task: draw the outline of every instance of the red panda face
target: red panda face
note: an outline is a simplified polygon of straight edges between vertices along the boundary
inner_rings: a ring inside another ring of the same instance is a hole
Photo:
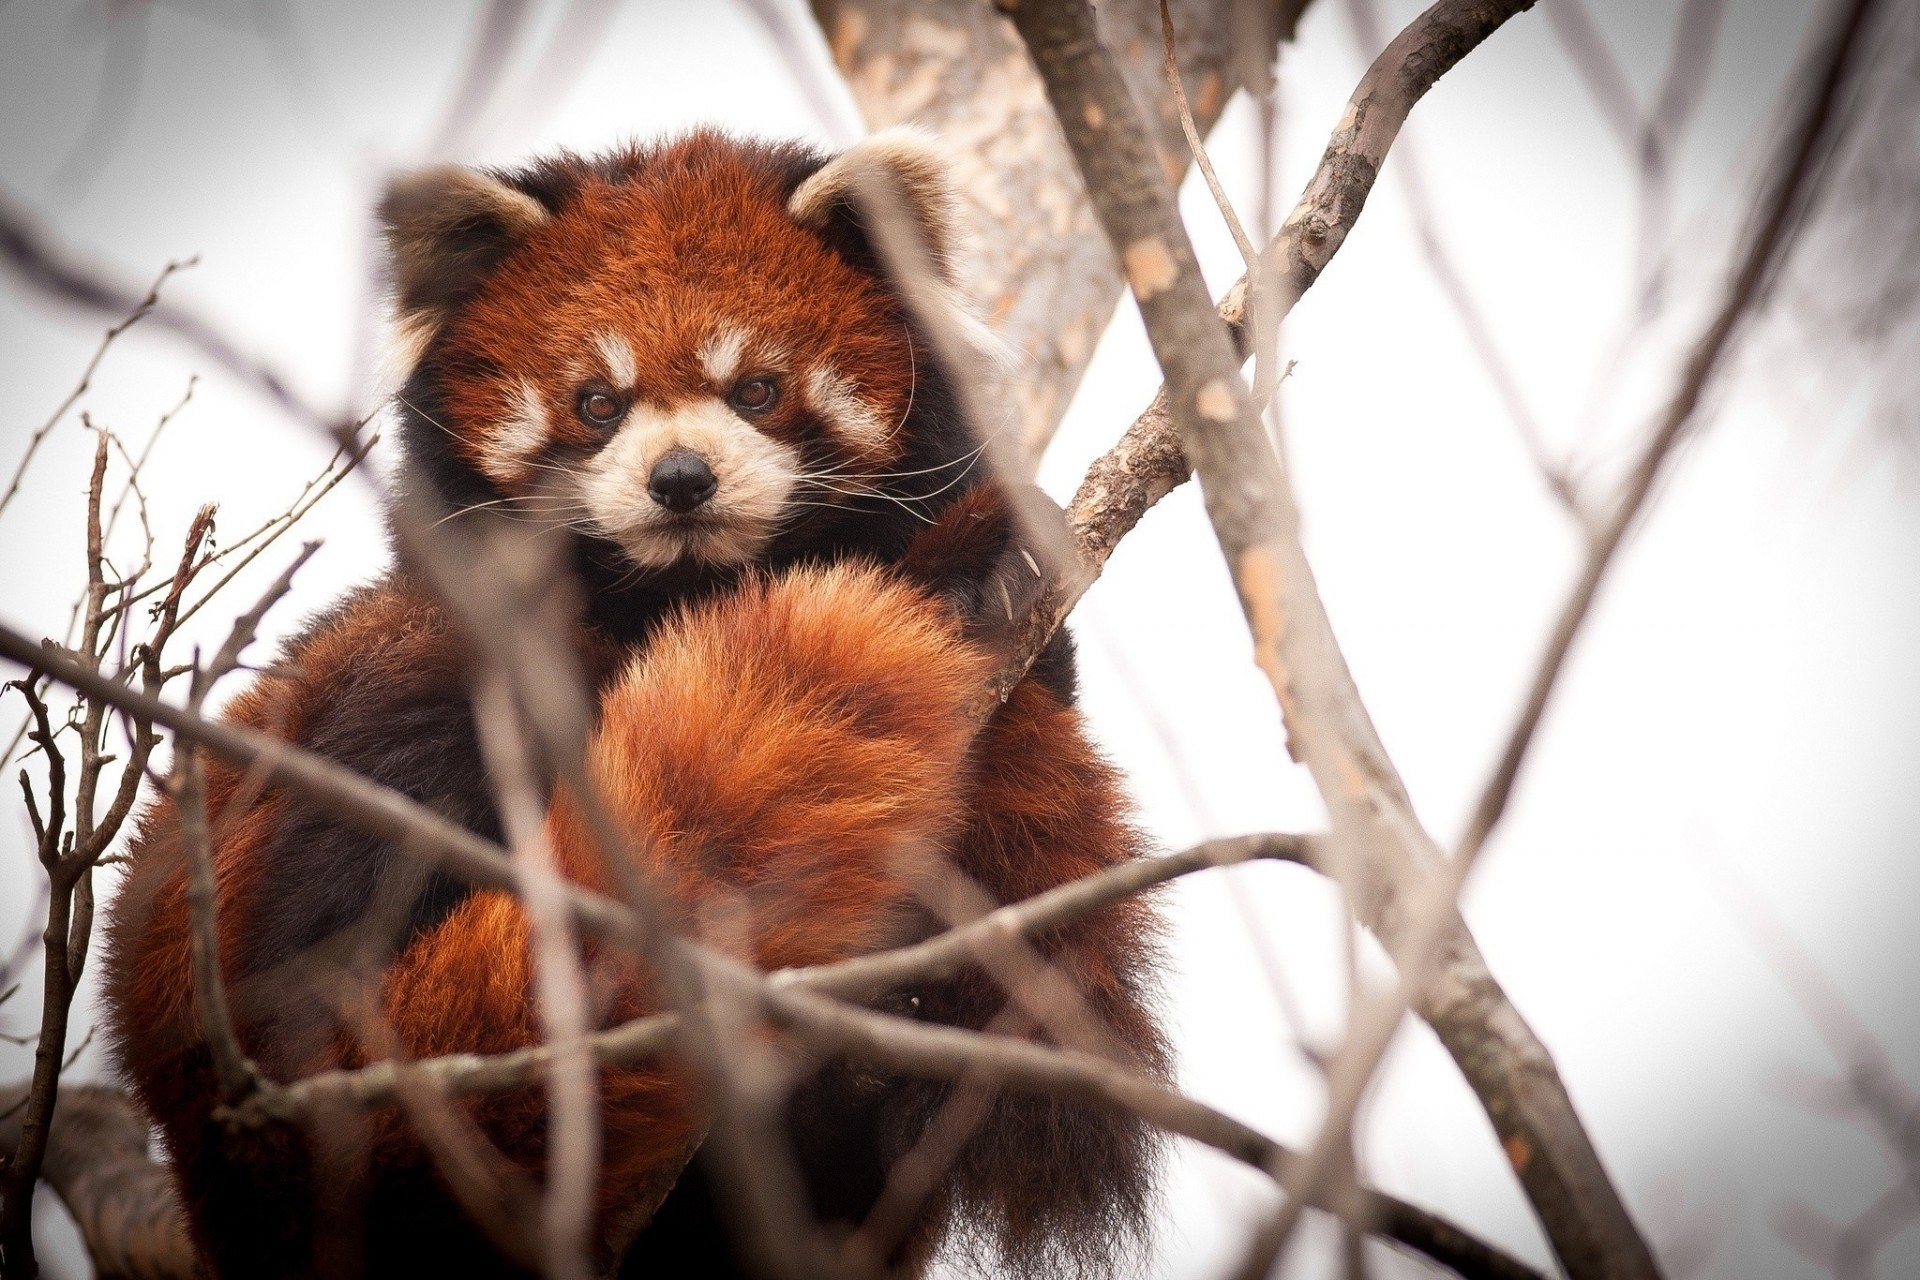
[[[900,456],[898,435],[913,396],[915,356],[905,315],[882,283],[831,247],[819,228],[874,157],[875,143],[840,156],[794,188],[756,152],[713,134],[697,134],[654,154],[629,176],[586,173],[556,210],[486,175],[439,169],[412,181],[440,184],[418,197],[401,183],[386,204],[402,323],[431,342],[440,403],[459,458],[531,514],[557,519],[618,545],[635,566],[652,570],[687,561],[716,565],[747,563],[809,505],[840,502]],[[447,259],[474,264],[476,228],[499,262],[450,302],[438,294]],[[894,178],[910,191],[932,173],[923,154],[902,177],[899,142],[877,140]],[[930,195],[916,206],[936,247],[948,234]],[[428,247],[410,257],[408,235]]]

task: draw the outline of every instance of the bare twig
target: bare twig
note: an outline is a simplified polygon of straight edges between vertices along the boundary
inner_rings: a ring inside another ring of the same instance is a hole
[[[216,884],[206,806],[205,771],[199,747],[189,740],[177,743],[174,771],[165,786],[176,810],[186,859],[191,953],[196,1004],[223,1101],[235,1102],[263,1084],[263,1077],[244,1052],[236,1033],[221,970]],[[215,684],[238,664],[242,652],[250,644],[264,615],[290,588],[293,576],[320,545],[310,541],[255,605],[236,619],[226,640],[209,663],[195,666],[187,711],[199,715]]]
[[[1256,270],[1258,251],[1244,229],[1212,164],[1183,88],[1176,51],[1176,34],[1168,0],[1159,0],[1165,73],[1182,129],[1193,158],[1207,185],[1249,272]]]
[[[207,821],[204,767],[198,746],[183,742],[177,751],[174,770],[167,789],[177,813],[187,863],[190,940],[195,999],[222,1096],[230,1100],[245,1096],[261,1077],[239,1044],[220,971],[219,940],[216,918],[216,891]]]
[[[144,294],[130,307],[120,308],[125,318],[107,329],[74,387],[43,423],[30,436],[27,448],[16,467],[4,494],[0,494],[0,514],[4,511],[20,488],[24,475],[41,443],[79,399],[91,389],[92,380],[108,350],[119,336],[146,316],[158,305],[160,291],[173,274],[197,264],[197,257],[168,262]]]
[[[540,1236],[545,1274],[558,1280],[588,1276],[588,1239],[595,1207],[600,1157],[600,1119],[596,1069],[581,1039],[589,1031],[586,985],[568,918],[562,882],[554,868],[545,835],[545,805],[509,684],[497,675],[483,681],[475,699],[475,720],[530,926],[537,998],[544,1037],[557,1048],[548,1067],[549,1136],[546,1184],[542,1203]]]
[[[291,588],[293,577],[322,545],[318,540],[304,543],[296,557],[268,588],[251,608],[237,617],[221,647],[210,661],[195,671],[188,709],[199,713],[214,685],[237,667],[243,652],[256,639],[258,627],[265,615]]]
[[[117,524],[119,515],[128,496],[139,496],[138,479],[160,437],[167,427],[186,407],[192,400],[198,381],[198,375],[189,375],[186,387],[178,401],[160,415],[137,456],[126,459],[129,466],[128,474],[109,514],[103,536],[110,541]],[[144,500],[141,504],[144,515]]]

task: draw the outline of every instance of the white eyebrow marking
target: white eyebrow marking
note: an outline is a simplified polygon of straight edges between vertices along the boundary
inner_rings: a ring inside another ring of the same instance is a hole
[[[606,364],[608,374],[616,388],[623,390],[631,390],[637,382],[637,364],[632,347],[627,340],[609,330],[600,330],[595,337],[595,343]]]
[[[715,388],[724,388],[730,385],[740,370],[745,348],[745,335],[736,327],[726,325],[717,329],[700,348],[698,355],[703,371]]]
[[[869,404],[858,396],[854,385],[843,377],[830,365],[820,365],[809,371],[806,380],[806,395],[816,412],[856,443],[869,448],[876,448],[885,443],[890,434],[883,419]]]
[[[547,413],[537,388],[530,380],[522,378],[516,390],[512,411],[502,418],[493,434],[487,468],[497,479],[510,480],[517,478],[522,465],[546,445],[549,433]]]

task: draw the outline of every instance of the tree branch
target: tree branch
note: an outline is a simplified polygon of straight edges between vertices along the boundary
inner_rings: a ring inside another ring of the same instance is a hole
[[[1254,633],[1256,659],[1271,679],[1288,723],[1290,744],[1309,767],[1334,819],[1333,849],[1368,858],[1368,875],[1349,886],[1398,956],[1410,942],[1405,892],[1440,863],[1353,687],[1297,541],[1297,511],[1237,372],[1241,358],[1212,314],[1171,193],[1147,159],[1127,103],[1082,2],[1022,0],[1010,13],[1028,43],[1116,254],[1124,266],[1167,380],[1166,404],[1205,489],[1207,506]],[[1317,277],[1364,204],[1387,147],[1414,103],[1440,75],[1526,4],[1444,1],[1401,34],[1368,72],[1303,199],[1269,253],[1270,273],[1257,284],[1270,326]],[[1602,1259],[1619,1259],[1631,1274],[1653,1274],[1654,1267],[1550,1067],[1532,1082],[1545,1087],[1542,1144],[1555,1149],[1553,1161],[1533,1161],[1527,1188],[1563,1261],[1575,1275],[1604,1274]],[[1546,1057],[1502,996],[1490,1010],[1480,1003],[1463,1007],[1471,1015],[1503,1014],[1504,1036],[1485,1020],[1464,1029],[1480,1049],[1517,1038],[1540,1064]],[[1449,931],[1449,975],[1498,994],[1457,918],[1449,908],[1439,923]],[[1496,1123],[1517,1118],[1510,1079],[1467,1071]],[[1331,1153],[1319,1148],[1303,1175],[1308,1190],[1330,1170]],[[1364,1077],[1335,1083],[1357,1102]]]

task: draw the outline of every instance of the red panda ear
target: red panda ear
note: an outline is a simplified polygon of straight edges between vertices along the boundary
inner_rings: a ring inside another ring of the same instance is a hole
[[[786,204],[789,213],[801,226],[832,239],[863,226],[859,208],[862,190],[883,185],[891,190],[916,225],[929,256],[944,282],[951,284],[958,236],[957,193],[952,181],[949,154],[931,133],[912,126],[897,126],[878,132],[831,160],[796,188]]]
[[[548,219],[547,211],[538,201],[482,172],[445,164],[402,174],[392,181],[377,210],[385,230],[396,319],[406,342],[424,345],[454,306],[471,295],[513,247]]]

